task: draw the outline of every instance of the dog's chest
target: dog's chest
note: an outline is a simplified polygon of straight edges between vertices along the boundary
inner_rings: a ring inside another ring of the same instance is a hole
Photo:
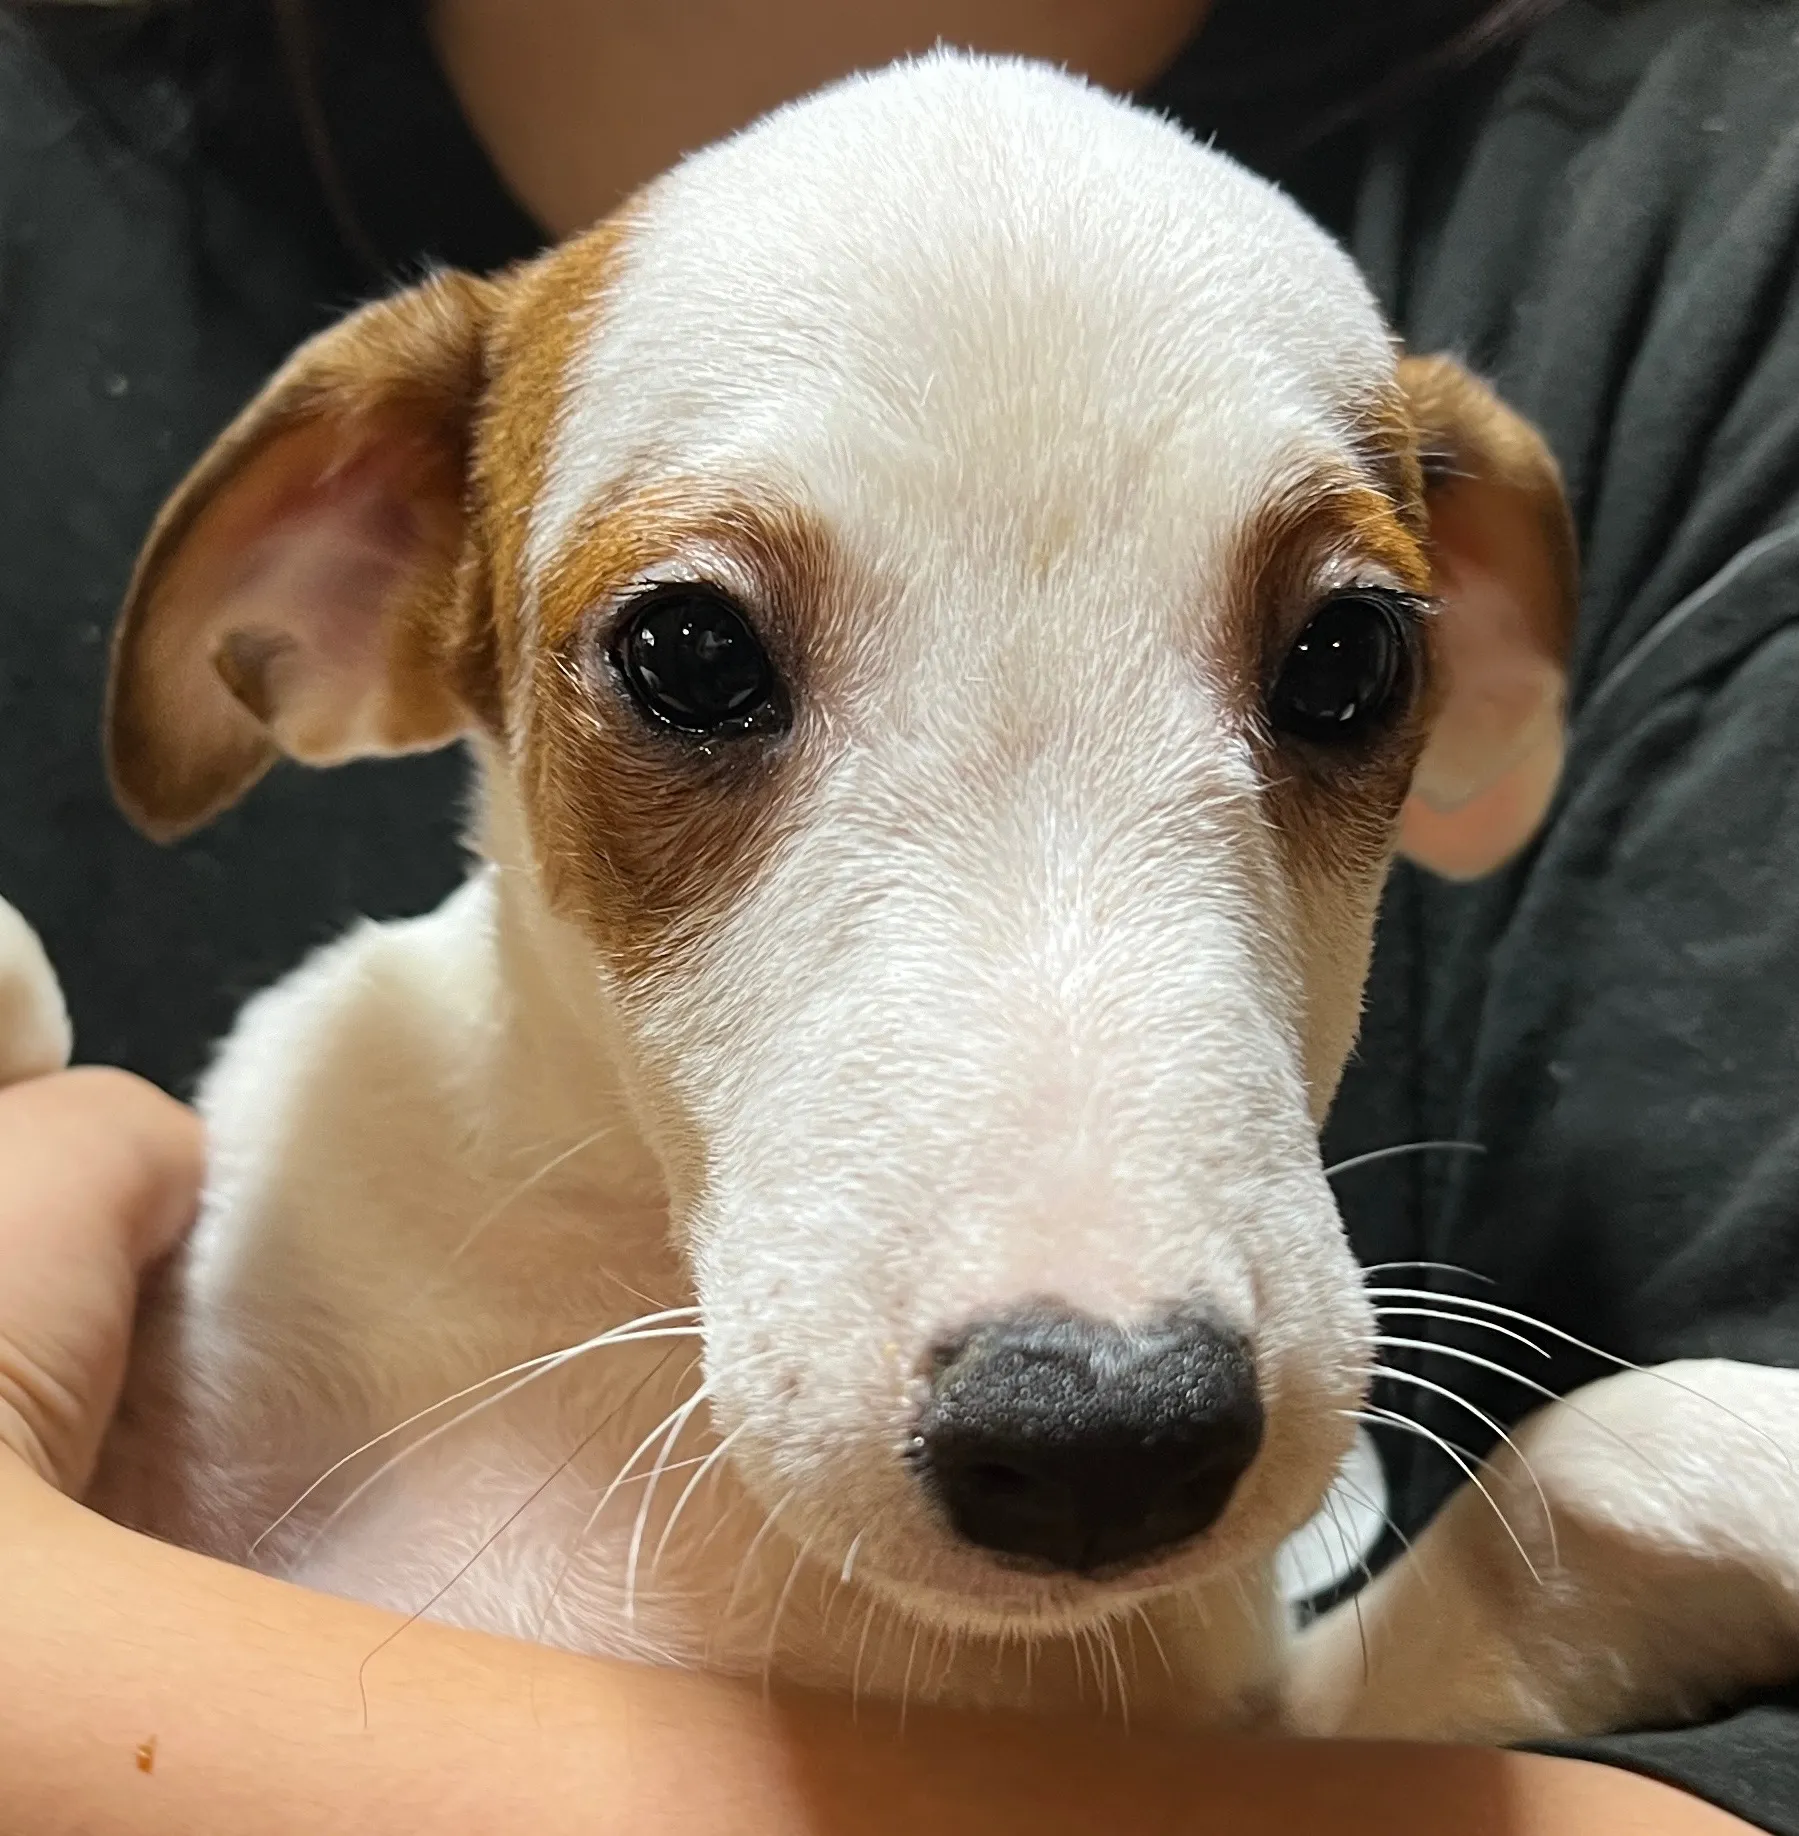
[[[796,1551],[763,1531],[767,1522],[723,1466],[703,1411],[645,1360],[601,1386],[557,1377],[395,1457],[391,1471],[369,1483],[370,1462],[381,1467],[381,1449],[353,1466],[285,1530],[268,1565],[304,1583],[420,1615],[586,1653],[722,1669],[779,1668],[779,1632],[766,1610],[777,1565],[795,1566]]]
[[[568,1379],[516,1397],[405,1455],[377,1478],[354,1462],[264,1547],[262,1564],[305,1584],[426,1617],[591,1654],[796,1681],[858,1696],[1018,1707],[1100,1709],[1169,1722],[1219,1724],[1256,1713],[1275,1654],[1253,1585],[1202,1602],[1172,1599],[1081,1643],[1055,1637],[997,1642],[953,1636],[923,1624],[834,1565],[812,1561],[737,1483],[700,1404],[682,1413],[692,1391],[646,1360],[602,1386]]]

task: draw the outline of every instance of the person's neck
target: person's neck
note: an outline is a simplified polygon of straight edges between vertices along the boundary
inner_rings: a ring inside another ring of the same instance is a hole
[[[885,0],[846,6],[839,0],[662,0],[652,7],[609,0],[430,0],[430,29],[440,60],[474,130],[517,199],[557,238],[591,224],[684,153],[731,132],[779,103],[856,69],[875,67],[939,42],[1043,58],[1085,74],[1106,87],[1131,92],[1156,77],[1197,29],[1210,0]]]

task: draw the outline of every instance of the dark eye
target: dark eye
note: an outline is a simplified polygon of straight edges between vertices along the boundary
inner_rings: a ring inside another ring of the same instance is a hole
[[[689,734],[715,736],[746,731],[774,712],[779,688],[773,665],[747,620],[724,596],[711,588],[683,585],[654,589],[641,600],[614,642],[615,661],[640,706],[655,719]]]
[[[1343,744],[1365,738],[1400,715],[1410,689],[1412,666],[1410,624],[1416,612],[1403,596],[1375,590],[1357,590],[1332,597],[1313,616],[1289,650],[1269,699],[1269,719],[1277,732],[1314,743]]]

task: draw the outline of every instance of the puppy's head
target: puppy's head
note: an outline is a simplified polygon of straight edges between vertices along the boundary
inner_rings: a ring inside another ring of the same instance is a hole
[[[1070,1622],[1265,1552],[1313,1509],[1345,1445],[1367,1372],[1369,1319],[1320,1166],[1315,1134],[1353,1038],[1379,886],[1395,846],[1453,875],[1484,872],[1526,841],[1556,781],[1572,542],[1553,466],[1537,437],[1451,362],[1400,358],[1347,259],[1278,194],[1168,125],[1040,69],[939,57],[829,91],[678,167],[612,223],[497,282],[446,276],[360,313],[302,350],[184,484],[150,538],[118,634],[109,737],[121,801],[153,833],[180,833],[235,800],[280,753],[311,763],[476,739],[497,824],[516,833],[559,936],[570,1010],[606,1003],[705,1315],[713,1406],[746,1482],[792,1533],[928,1615],[961,1625]]]

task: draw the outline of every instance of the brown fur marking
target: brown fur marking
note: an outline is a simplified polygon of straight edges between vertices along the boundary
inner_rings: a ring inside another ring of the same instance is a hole
[[[815,523],[791,508],[721,492],[715,485],[663,483],[597,506],[540,585],[541,634],[518,775],[551,898],[595,933],[615,959],[644,968],[699,933],[754,882],[827,750],[830,706],[836,698],[838,642],[848,595],[833,544]],[[775,667],[793,723],[789,731],[709,742],[655,728],[630,699],[610,658],[621,594],[652,565],[691,555],[704,578],[704,556],[729,558],[723,585],[754,625]]]
[[[1364,745],[1333,749],[1284,740],[1268,730],[1265,707],[1287,653],[1320,603],[1319,579],[1377,567],[1406,590],[1423,596],[1430,588],[1416,466],[1407,464],[1404,425],[1388,405],[1371,417],[1364,453],[1367,471],[1326,466],[1268,501],[1240,534],[1230,570],[1229,612],[1220,629],[1219,679],[1239,686],[1238,716],[1253,736],[1265,792],[1263,808],[1273,834],[1290,912],[1290,929],[1311,1006],[1300,1032],[1307,1045],[1306,1071],[1315,1113],[1322,1117],[1353,1039],[1375,907],[1395,842],[1399,813],[1427,730],[1433,692],[1430,633],[1420,633],[1413,655],[1414,684],[1406,716]]]
[[[1267,731],[1263,709],[1290,647],[1318,606],[1317,581],[1327,568],[1377,567],[1411,593],[1428,594],[1431,574],[1409,509],[1353,475],[1323,470],[1269,501],[1243,530],[1231,571],[1233,587],[1226,637],[1236,654],[1223,679],[1242,684],[1246,703],[1239,711],[1255,733],[1268,795],[1267,807],[1296,883],[1316,879],[1333,888],[1380,873],[1390,853],[1394,827],[1425,732],[1432,678],[1429,636],[1415,647],[1413,703],[1406,719],[1365,746],[1335,750],[1282,741]]]
[[[542,494],[573,367],[583,342],[605,311],[606,298],[624,258],[635,216],[629,203],[602,224],[510,273],[488,335],[490,386],[476,434],[468,487],[472,532],[451,656],[461,691],[495,737],[504,737],[523,712],[521,697],[529,680],[527,609],[530,595],[524,565],[532,508]]]
[[[1540,433],[1461,366],[1448,358],[1409,356],[1400,360],[1399,377],[1412,421],[1429,497],[1433,548],[1476,560],[1509,582],[1520,606],[1528,613],[1533,638],[1544,653],[1565,661],[1571,647],[1578,595],[1577,543],[1559,469]]]

